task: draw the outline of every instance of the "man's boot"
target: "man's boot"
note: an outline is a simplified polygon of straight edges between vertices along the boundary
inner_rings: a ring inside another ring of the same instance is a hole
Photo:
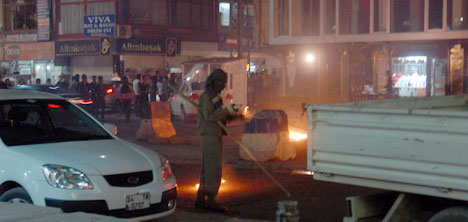
[[[206,202],[205,197],[207,196],[203,194],[205,193],[199,189],[197,193],[197,195],[196,199],[194,203],[195,208],[199,209],[203,209],[206,208]]]
[[[206,209],[207,209],[214,212],[221,212],[221,213],[226,211],[226,209],[218,204],[215,200],[215,198],[213,197],[208,196],[206,204]]]

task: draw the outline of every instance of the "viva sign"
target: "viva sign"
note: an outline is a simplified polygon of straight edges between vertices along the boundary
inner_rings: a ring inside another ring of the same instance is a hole
[[[84,35],[87,36],[112,36],[114,35],[115,25],[115,15],[95,15],[91,16],[84,16]]]

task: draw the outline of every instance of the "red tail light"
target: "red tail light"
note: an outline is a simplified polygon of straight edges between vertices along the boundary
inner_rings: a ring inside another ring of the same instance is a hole
[[[53,108],[60,108],[61,106],[60,105],[52,104],[48,104],[48,107]]]
[[[110,88],[106,90],[106,94],[112,94],[113,92],[113,88]]]
[[[199,95],[194,93],[195,94],[192,94],[189,98],[193,100],[198,100],[199,99]]]
[[[94,102],[91,100],[84,100],[79,103],[85,105],[91,104]]]

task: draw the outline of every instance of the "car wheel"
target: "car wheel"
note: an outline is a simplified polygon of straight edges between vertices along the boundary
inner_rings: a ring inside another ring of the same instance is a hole
[[[0,196],[0,200],[1,202],[18,203],[33,204],[31,197],[29,195],[25,189],[21,187],[17,187],[7,191]]]
[[[187,115],[184,108],[184,105],[181,105],[181,109],[180,107],[181,113],[181,117],[180,115],[181,121],[182,123],[186,122],[187,118]]]

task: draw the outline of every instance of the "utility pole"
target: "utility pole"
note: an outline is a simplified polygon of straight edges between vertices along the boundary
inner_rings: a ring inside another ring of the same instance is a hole
[[[237,44],[238,50],[238,58],[243,58],[243,35],[242,31],[243,27],[243,17],[244,13],[243,0],[238,0],[238,34],[238,46]]]

